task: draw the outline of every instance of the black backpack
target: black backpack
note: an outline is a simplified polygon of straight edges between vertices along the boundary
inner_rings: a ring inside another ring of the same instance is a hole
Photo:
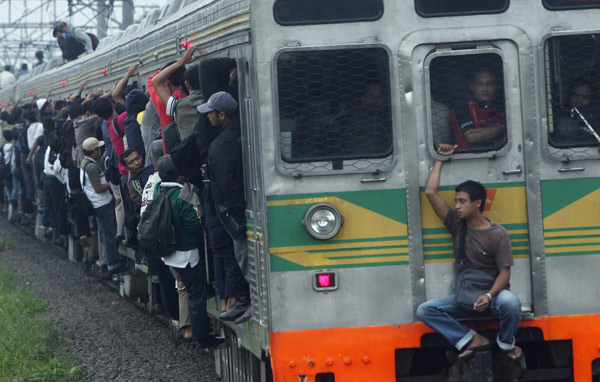
[[[174,227],[172,223],[172,212],[173,202],[170,201],[170,195],[178,189],[174,188],[166,190],[160,187],[156,196],[147,207],[141,217],[138,227],[138,234],[139,248],[146,256],[157,258],[168,256],[176,250],[176,235]]]

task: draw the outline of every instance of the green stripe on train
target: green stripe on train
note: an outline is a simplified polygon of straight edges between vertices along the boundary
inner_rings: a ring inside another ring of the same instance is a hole
[[[600,178],[592,178],[572,179],[550,180],[542,181],[541,185],[543,202],[543,217],[545,218],[551,215],[572,203],[593,192],[600,188]]]

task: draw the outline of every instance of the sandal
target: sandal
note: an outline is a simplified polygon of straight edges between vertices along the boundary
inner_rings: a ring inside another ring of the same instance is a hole
[[[465,362],[469,360],[475,356],[475,353],[480,352],[488,351],[492,349],[492,342],[485,343],[487,344],[472,347],[468,348],[465,349],[466,354],[462,356],[458,355],[458,361],[463,362]]]

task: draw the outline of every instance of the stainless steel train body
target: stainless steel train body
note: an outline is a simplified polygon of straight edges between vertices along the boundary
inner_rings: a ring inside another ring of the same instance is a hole
[[[232,380],[294,380],[389,381],[409,375],[402,357],[416,354],[429,330],[415,321],[415,308],[427,299],[448,295],[454,278],[450,237],[430,209],[421,192],[435,154],[438,100],[436,90],[445,67],[479,60],[495,66],[506,113],[507,139],[493,149],[459,153],[444,169],[441,189],[451,202],[453,186],[469,178],[483,182],[490,191],[485,214],[506,227],[511,235],[515,259],[511,284],[523,303],[525,333],[529,327],[538,341],[556,341],[568,361],[556,361],[553,367],[571,370],[570,378],[589,382],[596,367],[600,299],[595,282],[600,252],[598,143],[555,142],[557,107],[566,105],[568,83],[591,73],[596,62],[599,8],[552,10],[541,0],[513,0],[500,12],[426,17],[417,14],[414,1],[385,2],[380,14],[371,20],[293,23],[278,20],[274,8],[284,1],[221,1],[193,2],[155,24],[145,26],[89,56],[18,83],[10,92],[13,97],[33,90],[42,95],[50,87],[57,96],[72,94],[83,79],[93,88],[113,85],[131,64],[140,63],[140,85],[165,63],[181,55],[181,41],[193,41],[203,57],[228,54],[238,60],[246,182],[248,239],[251,262],[254,317],[248,324],[226,329],[238,348],[221,352],[219,365]],[[326,108],[335,115],[347,101],[349,117],[358,98],[344,101],[344,91],[349,92],[355,79],[364,87],[374,66],[389,112],[390,149],[363,156],[345,148],[344,155],[294,156],[296,131],[301,120]],[[312,238],[306,229],[305,211],[319,202],[335,207],[344,218],[339,233],[328,241]],[[319,288],[318,275],[330,275],[336,288]],[[465,87],[469,77],[465,74],[454,76],[456,88]],[[4,100],[9,96],[4,88],[0,94]]]

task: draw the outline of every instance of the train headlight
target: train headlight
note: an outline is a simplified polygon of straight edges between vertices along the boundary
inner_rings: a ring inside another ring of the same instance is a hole
[[[325,240],[330,239],[338,233],[343,224],[343,217],[333,205],[326,203],[318,203],[309,207],[304,216],[302,222],[308,234],[314,238],[320,240]]]

